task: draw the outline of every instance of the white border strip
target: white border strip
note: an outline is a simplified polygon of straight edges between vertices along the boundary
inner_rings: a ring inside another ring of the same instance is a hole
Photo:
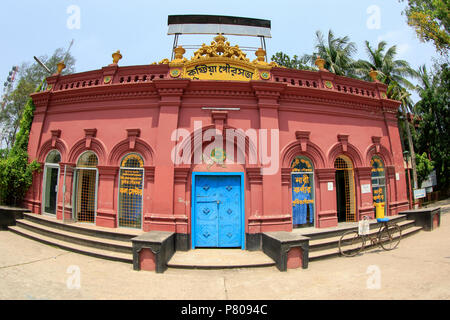
[[[267,38],[271,38],[270,28],[249,26],[234,25],[218,24],[174,24],[169,26],[168,35],[181,34],[218,34],[220,33],[229,35],[250,36],[262,36]]]

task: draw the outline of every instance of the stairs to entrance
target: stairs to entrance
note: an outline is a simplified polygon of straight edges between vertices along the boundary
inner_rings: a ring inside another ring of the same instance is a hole
[[[40,242],[45,244],[55,246],[70,251],[95,257],[132,264],[133,260],[133,249],[131,239],[143,233],[142,230],[124,229],[114,229],[98,227],[94,225],[78,223],[65,223],[51,217],[24,212],[23,219],[17,219],[15,226],[8,226],[9,230],[17,234]],[[167,264],[168,268],[187,269],[218,269],[273,267],[276,263],[262,251],[250,251],[238,249],[214,249],[199,249],[187,251],[177,251]],[[304,229],[294,229],[293,232],[309,238],[309,261],[312,262],[323,259],[340,256],[338,245],[340,237],[346,230],[358,230],[358,223],[345,223],[333,228],[321,229],[308,228]],[[407,220],[406,214],[388,217],[399,225],[402,230],[402,238],[408,237],[420,231],[423,227],[415,226],[415,220]],[[372,219],[370,226],[371,234],[377,233],[381,224]]]
[[[339,240],[342,234],[348,230],[358,230],[358,223],[352,223],[324,230],[319,229],[315,229],[310,232],[302,232],[302,235],[310,238],[309,245],[309,261],[313,262],[318,260],[340,256],[339,249]],[[416,225],[414,220],[407,220],[405,215],[399,215],[397,216],[389,216],[390,221],[395,221],[401,229],[401,235],[402,239],[417,233],[423,228]],[[373,235],[377,233],[382,223],[379,223],[375,220],[371,220],[370,227],[370,234]],[[366,249],[370,249],[371,247],[366,241]],[[399,247],[403,244],[400,242]]]
[[[8,229],[17,234],[31,239],[66,250],[99,258],[128,263],[132,264],[133,260],[131,239],[142,233],[142,230],[112,229],[104,228],[93,225],[77,223],[65,223],[50,217],[29,213],[24,213],[24,219],[17,220],[15,226],[9,226]]]

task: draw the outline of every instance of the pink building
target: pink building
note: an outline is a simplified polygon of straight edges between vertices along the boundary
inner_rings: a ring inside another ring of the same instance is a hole
[[[59,220],[71,220],[113,228],[133,228],[176,232],[177,248],[209,247],[240,247],[250,249],[260,242],[262,231],[288,231],[307,226],[326,229],[342,222],[359,221],[365,214],[374,217],[374,202],[384,203],[387,216],[408,209],[402,151],[396,117],[399,102],[387,99],[385,85],[378,82],[367,82],[338,76],[323,69],[320,59],[316,62],[320,71],[304,71],[282,68],[264,61],[265,51],[257,50],[257,60],[251,61],[237,47],[233,47],[219,35],[209,46],[205,45],[190,59],[183,58],[184,48],[177,47],[174,60],[151,65],[119,67],[120,53],[114,54],[114,63],[101,69],[65,76],[57,74],[47,78],[47,90],[31,95],[36,107],[29,143],[29,156],[41,163],[44,170],[36,176],[24,202],[32,212],[52,216]]]

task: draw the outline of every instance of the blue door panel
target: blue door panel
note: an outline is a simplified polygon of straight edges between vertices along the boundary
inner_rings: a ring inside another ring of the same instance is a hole
[[[204,176],[196,176],[195,183],[195,247],[239,247],[242,245],[241,206],[241,180],[240,176],[217,176],[208,175]]]

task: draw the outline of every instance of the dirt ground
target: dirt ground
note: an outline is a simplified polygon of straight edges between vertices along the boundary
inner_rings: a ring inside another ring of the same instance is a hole
[[[123,299],[224,300],[228,299],[235,300],[285,299],[289,300],[320,299],[450,299],[450,214],[445,209],[441,219],[441,227],[431,233],[423,231],[411,237],[403,239],[398,248],[390,252],[374,249],[366,252],[361,256],[350,258],[341,257],[310,263],[308,270],[299,269],[281,273],[275,268],[224,270],[189,270],[173,269],[160,274],[133,271],[132,266],[127,264],[102,260],[65,251],[24,238],[7,231],[0,232],[0,299]]]

